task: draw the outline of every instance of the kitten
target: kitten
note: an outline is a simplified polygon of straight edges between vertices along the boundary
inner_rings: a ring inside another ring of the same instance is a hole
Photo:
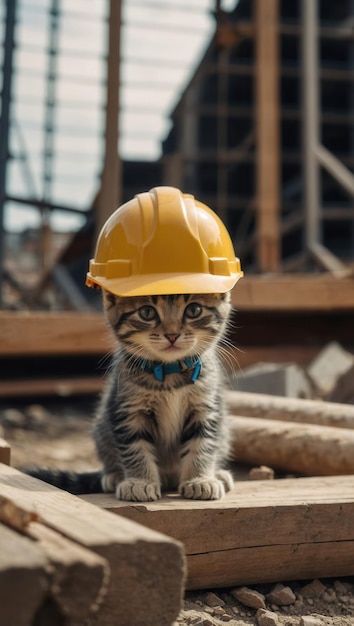
[[[229,294],[147,296],[143,297],[119,297],[103,290],[103,300],[106,317],[117,338],[118,349],[113,359],[108,383],[100,404],[94,426],[94,437],[98,454],[103,466],[100,478],[103,491],[116,493],[118,499],[130,501],[152,501],[160,498],[162,490],[177,489],[183,497],[198,499],[219,499],[232,487],[233,481],[230,473],[222,468],[228,453],[228,435],[223,404],[223,384],[217,344],[224,337],[231,307]],[[26,471],[32,474],[63,487],[77,493],[98,490],[98,471],[84,475],[47,470],[46,476],[33,470]]]

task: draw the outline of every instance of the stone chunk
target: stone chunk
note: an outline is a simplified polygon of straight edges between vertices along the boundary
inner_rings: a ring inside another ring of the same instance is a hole
[[[204,600],[206,604],[210,607],[217,607],[224,606],[225,604],[224,600],[221,598],[216,594],[212,592],[208,592],[204,597]]]
[[[315,578],[312,582],[306,585],[300,589],[300,594],[305,598],[316,598],[321,597],[321,596],[326,590],[326,588],[320,580],[316,579]]]
[[[295,602],[296,598],[295,594],[289,586],[285,586],[280,583],[278,583],[270,593],[265,597],[270,604],[274,604],[278,606],[284,606],[293,604]]]
[[[259,363],[244,370],[242,375],[235,377],[231,382],[232,389],[239,391],[259,393],[297,398],[311,398],[312,394],[311,387],[303,370],[295,364]]]
[[[313,385],[318,396],[325,400],[343,403],[348,402],[354,398],[354,355],[347,351],[338,342],[331,342],[323,349],[310,365],[307,370],[308,377]]]
[[[302,616],[300,622],[300,626],[323,626],[323,622],[321,618],[313,615],[308,615],[310,616]]]
[[[264,609],[258,609],[257,613],[256,614],[256,618],[258,626],[279,626],[280,622],[277,614],[271,611]]]
[[[261,465],[263,466],[251,468],[249,472],[249,479],[252,480],[270,480],[274,479],[274,470],[271,468],[267,466]]]
[[[257,609],[261,608],[266,609],[265,596],[255,590],[251,589],[247,587],[241,587],[232,590],[230,594],[242,604],[248,607]]]

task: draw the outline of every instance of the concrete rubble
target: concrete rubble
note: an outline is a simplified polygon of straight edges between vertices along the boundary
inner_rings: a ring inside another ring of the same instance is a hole
[[[343,403],[349,403],[354,402],[354,354],[347,350],[337,342],[329,342],[306,368],[293,363],[259,363],[234,374],[230,381],[230,387],[236,391],[240,391],[281,396],[293,398],[315,399]]]

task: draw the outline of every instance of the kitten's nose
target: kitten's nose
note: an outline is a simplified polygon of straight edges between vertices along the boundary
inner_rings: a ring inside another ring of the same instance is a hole
[[[165,334],[165,337],[169,340],[171,344],[174,344],[180,335],[178,334]]]

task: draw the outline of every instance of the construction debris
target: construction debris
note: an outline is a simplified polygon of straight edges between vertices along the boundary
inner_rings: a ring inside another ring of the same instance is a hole
[[[263,465],[259,467],[250,468],[252,469],[249,472],[249,479],[252,480],[270,480],[274,479],[274,470],[271,468]]]
[[[350,402],[354,397],[354,355],[347,351],[338,342],[331,342],[323,349],[306,370],[314,389],[315,394],[322,399],[337,402]]]
[[[272,395],[299,398],[308,398],[312,397],[312,389],[306,376],[301,367],[293,364],[260,363],[245,369],[232,378],[231,383],[232,389],[240,391],[259,393],[267,393]]]
[[[253,589],[246,587],[242,587],[231,590],[231,595],[237,599],[240,603],[248,607],[258,609],[260,608],[265,609],[266,607],[265,600],[265,596],[259,592]]]
[[[296,600],[296,596],[292,590],[289,586],[285,586],[281,583],[277,583],[270,593],[266,595],[267,602],[274,605],[281,606],[287,606],[293,604]]]
[[[232,377],[230,381],[230,386],[234,391],[281,396],[287,398],[319,399],[334,402],[346,403],[354,400],[354,354],[346,350],[338,342],[331,342],[317,355],[307,368],[301,367],[294,363],[259,363],[242,370]]]

